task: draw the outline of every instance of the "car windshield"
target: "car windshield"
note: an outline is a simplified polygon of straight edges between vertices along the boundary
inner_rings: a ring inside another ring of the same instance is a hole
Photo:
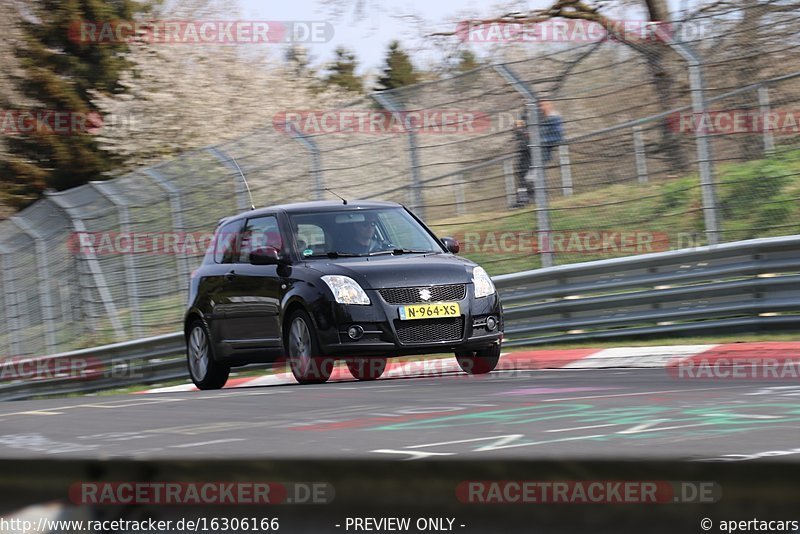
[[[349,211],[330,211],[296,214],[289,215],[294,237],[301,255],[306,258],[335,257],[427,253],[443,253],[443,248],[406,210],[397,208],[356,209]]]

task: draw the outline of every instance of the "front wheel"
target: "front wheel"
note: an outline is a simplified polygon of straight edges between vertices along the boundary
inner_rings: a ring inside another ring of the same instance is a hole
[[[289,330],[286,339],[286,351],[292,373],[300,384],[317,384],[326,382],[331,376],[334,363],[333,359],[321,356],[317,339],[311,319],[305,311],[299,310],[292,315],[289,324]]]
[[[187,338],[187,360],[190,376],[192,381],[199,390],[221,389],[228,380],[230,368],[214,360],[210,337],[204,324],[199,320],[191,323]]]
[[[468,374],[476,375],[489,373],[495,369],[499,361],[501,349],[500,342],[487,348],[476,351],[460,352],[456,352],[456,357],[459,367]]]
[[[361,381],[365,381],[376,380],[382,375],[385,370],[387,363],[386,358],[357,358],[355,359],[348,359],[346,363],[353,377]]]

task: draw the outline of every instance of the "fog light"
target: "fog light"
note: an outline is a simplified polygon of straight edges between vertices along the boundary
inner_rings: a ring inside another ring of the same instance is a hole
[[[486,326],[489,331],[494,331],[497,327],[497,321],[493,316],[489,316],[486,320]]]
[[[361,338],[364,334],[364,329],[358,325],[354,325],[349,328],[347,332],[349,337],[353,340],[357,340]]]

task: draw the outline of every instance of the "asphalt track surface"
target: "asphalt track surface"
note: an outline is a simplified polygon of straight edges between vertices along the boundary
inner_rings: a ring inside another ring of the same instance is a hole
[[[343,381],[319,385],[284,384],[214,391],[51,399],[0,403],[0,458],[173,459],[225,458],[422,460],[577,459],[653,459],[743,461],[774,458],[789,462],[800,460],[800,384],[771,380],[708,380],[677,378],[662,368],[645,369],[507,370],[476,378],[458,373],[435,377],[384,379],[374,382]]]

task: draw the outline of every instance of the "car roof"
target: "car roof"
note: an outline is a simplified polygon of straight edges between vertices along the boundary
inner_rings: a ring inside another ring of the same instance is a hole
[[[315,201],[283,204],[261,208],[244,212],[228,217],[221,219],[218,224],[230,222],[238,219],[255,217],[269,214],[277,212],[294,213],[323,212],[353,211],[367,209],[384,208],[389,207],[393,208],[402,207],[402,205],[394,202],[382,201],[348,201],[346,205],[341,201]]]

